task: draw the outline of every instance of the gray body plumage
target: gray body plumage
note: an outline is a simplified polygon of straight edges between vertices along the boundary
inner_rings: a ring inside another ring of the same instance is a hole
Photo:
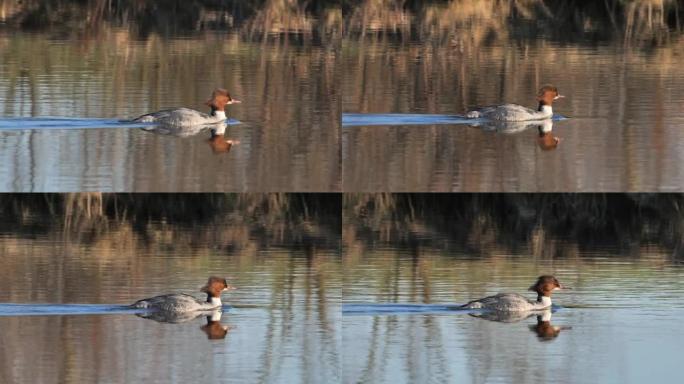
[[[224,112],[218,112],[213,115],[187,108],[177,108],[173,109],[164,110],[144,115],[132,120],[133,122],[148,123],[157,123],[161,125],[172,127],[180,127],[195,126],[215,123],[224,121],[227,118]]]
[[[131,305],[133,308],[148,309],[164,312],[178,312],[205,311],[214,310],[222,306],[214,303],[201,301],[190,295],[184,294],[168,294],[140,300]]]
[[[480,118],[498,121],[518,121],[541,120],[550,118],[554,115],[550,106],[544,106],[539,110],[535,110],[516,104],[504,104],[504,105],[484,107],[476,110],[470,111],[466,114],[466,118]]]
[[[463,309],[487,309],[497,311],[507,312],[528,311],[539,310],[551,307],[551,302],[549,297],[547,302],[543,301],[531,301],[521,295],[513,293],[501,293],[499,294],[472,301],[462,306]]]

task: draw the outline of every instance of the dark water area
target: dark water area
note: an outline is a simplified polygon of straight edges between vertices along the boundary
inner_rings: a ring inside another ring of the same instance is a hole
[[[316,382],[340,380],[339,350],[341,341],[339,226],[336,219],[316,207],[328,197],[313,198],[302,195],[249,195],[203,196],[204,209],[198,196],[184,201],[177,195],[133,198],[129,195],[71,198],[60,195],[31,195],[2,197],[0,221],[0,355],[0,378],[3,383],[43,382],[48,383],[117,382],[186,382],[200,379],[215,382]],[[166,293],[185,293],[201,298],[200,288],[209,275],[224,276],[238,289],[223,294],[223,313],[163,320],[121,307],[140,299]]]
[[[667,381],[679,376],[678,351],[681,344],[679,317],[684,314],[681,212],[676,210],[682,196],[608,195],[381,195],[346,197],[343,236],[343,266],[346,272],[343,284],[343,381],[385,383],[434,382],[519,382],[552,381],[566,383]],[[469,301],[502,292],[519,293],[534,301],[534,294],[526,289],[542,274],[554,274],[567,289],[553,293],[553,311],[500,314],[462,310],[457,307]]]
[[[502,1],[442,2],[380,2],[368,0],[349,10],[342,48],[342,113],[457,115],[481,106],[515,103],[535,109],[537,90],[544,84],[554,84],[566,98],[553,103],[554,112],[570,118],[554,124],[545,137],[535,128],[504,131],[457,125],[417,126],[389,120],[386,126],[371,124],[343,129],[344,190],[360,192],[423,192],[464,191],[468,192],[625,191],[679,191],[684,183],[679,167],[683,128],[684,79],[678,65],[684,55],[681,8],[673,1],[640,3],[604,2],[612,11],[608,13],[600,2],[506,2]],[[557,146],[548,144],[557,138]]]
[[[548,236],[577,244],[579,248],[607,247],[627,251],[640,244],[657,243],[669,250],[675,258],[681,257],[684,244],[682,214],[681,208],[683,203],[682,194],[435,194],[349,194],[344,197],[344,225],[353,227],[355,236],[371,242],[378,236],[413,247],[428,246],[442,246],[439,239],[446,238],[450,240],[443,245],[452,245],[479,252],[478,248],[473,248],[473,241],[481,238],[494,239],[502,245],[514,247],[518,244],[540,236]]]
[[[244,37],[259,40],[267,39],[300,41],[304,40],[318,44],[326,44],[332,41],[341,29],[341,10],[337,1],[318,1],[314,3],[296,0],[257,1],[243,0],[174,0],[161,3],[154,1],[116,1],[100,0],[84,2],[37,0],[16,1],[2,0],[0,4],[0,28],[29,31],[51,31],[62,34],[98,34],[111,27],[125,28],[137,38],[144,39],[152,35],[169,36],[188,36],[204,31],[240,30]]]
[[[85,4],[32,1],[0,3],[0,112],[3,124],[0,133],[0,152],[5,166],[0,174],[0,190],[21,192],[42,191],[124,191],[128,192],[237,191],[336,191],[340,189],[339,132],[339,107],[335,71],[338,53],[335,37],[339,10],[330,6],[308,6],[291,3],[283,9],[277,2],[250,7],[236,3],[182,2],[161,8],[154,2],[92,2]],[[227,113],[232,123],[218,134],[201,127],[168,132],[151,132],[109,124],[111,120],[125,120],[162,109],[185,107],[209,113],[205,103],[214,88],[223,87],[243,103],[229,106]],[[105,119],[79,128],[71,121],[64,121],[64,126],[36,127],[32,123],[44,118]]]

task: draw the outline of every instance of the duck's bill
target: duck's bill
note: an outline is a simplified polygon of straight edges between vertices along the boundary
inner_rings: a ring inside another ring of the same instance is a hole
[[[554,97],[554,100],[560,99],[561,98],[565,98],[565,96],[563,95],[558,95]]]
[[[231,285],[227,286],[224,290],[236,290],[237,288],[233,286],[229,286]]]
[[[243,103],[239,100],[237,100],[233,99],[233,100],[228,101],[228,104],[238,104]]]

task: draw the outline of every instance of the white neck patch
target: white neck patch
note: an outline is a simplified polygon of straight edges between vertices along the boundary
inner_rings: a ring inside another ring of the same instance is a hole
[[[218,110],[214,112],[216,118],[219,119],[226,119],[226,116],[225,111],[218,111]]]
[[[547,296],[542,296],[540,301],[544,308],[549,307],[551,307],[552,303],[551,298]]]

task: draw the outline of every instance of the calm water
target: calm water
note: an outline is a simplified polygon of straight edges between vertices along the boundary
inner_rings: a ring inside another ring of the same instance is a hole
[[[460,114],[479,106],[514,103],[536,108],[536,90],[545,83],[555,84],[566,98],[554,103],[554,111],[571,119],[553,124],[552,135],[561,140],[553,151],[541,147],[537,129],[496,131],[465,125],[417,125],[397,119],[384,126],[373,124],[343,127],[343,187],[345,191],[670,191],[684,188],[684,173],[680,166],[684,149],[684,73],[679,68],[684,55],[684,39],[680,31],[655,23],[667,37],[659,40],[655,35],[646,42],[631,37],[597,36],[596,29],[611,25],[609,20],[596,20],[580,14],[563,18],[560,3],[548,4],[547,12],[508,10],[485,1],[459,2],[428,2],[414,11],[383,6],[368,0],[365,7],[350,16],[350,34],[342,41],[342,108],[344,113]],[[579,19],[577,29],[544,27],[545,23],[571,22]],[[510,8],[534,8],[540,1],[510,4]],[[646,8],[634,14],[638,22],[646,23]]]
[[[684,270],[670,249],[657,243],[635,244],[626,247],[581,245],[539,234],[528,242],[498,242],[498,233],[482,232],[478,241],[475,227],[470,242],[459,245],[437,232],[426,231],[419,222],[411,230],[403,233],[380,229],[372,236],[359,235],[353,226],[345,228],[343,309],[343,381],[349,383],[480,382],[637,383],[654,380],[660,382],[676,380],[680,376],[682,335],[681,318],[684,314]],[[560,306],[548,319],[526,318],[487,320],[445,307],[500,292],[516,292],[535,298],[527,290],[539,274],[554,274],[573,290],[553,294],[554,304]]]
[[[0,171],[0,191],[334,191],[340,188],[339,133],[339,104],[336,99],[334,64],[337,54],[326,45],[310,41],[288,42],[266,40],[255,42],[236,31],[224,32],[209,31],[180,37],[155,35],[142,39],[122,28],[110,28],[91,39],[49,31],[40,33],[5,32],[0,35],[0,156],[4,165]],[[70,118],[127,119],[162,109],[182,106],[203,111],[209,110],[204,104],[213,88],[224,87],[244,103],[228,108],[228,115],[240,122],[226,128],[225,138],[240,141],[228,150],[208,142],[212,134],[207,130],[162,135],[94,120],[85,127],[71,121],[37,129],[24,129],[36,122],[33,118],[49,116]]]
[[[201,381],[266,383],[275,382],[321,383],[339,381],[340,316],[339,237],[328,229],[310,223],[304,226],[315,230],[313,234],[289,225],[276,224],[271,228],[242,223],[233,216],[230,220],[219,220],[210,224],[182,225],[151,221],[144,224],[114,223],[63,230],[61,224],[24,220],[18,230],[16,222],[3,221],[0,236],[0,261],[3,266],[0,276],[0,383],[156,382],[160,383]],[[210,274],[225,276],[239,289],[223,296],[227,307],[217,323],[203,317],[175,324],[158,322],[127,313],[107,312],[109,308],[156,294],[182,292],[200,296],[199,288]],[[43,315],[17,316],[6,303],[34,305],[22,311],[43,311]]]

